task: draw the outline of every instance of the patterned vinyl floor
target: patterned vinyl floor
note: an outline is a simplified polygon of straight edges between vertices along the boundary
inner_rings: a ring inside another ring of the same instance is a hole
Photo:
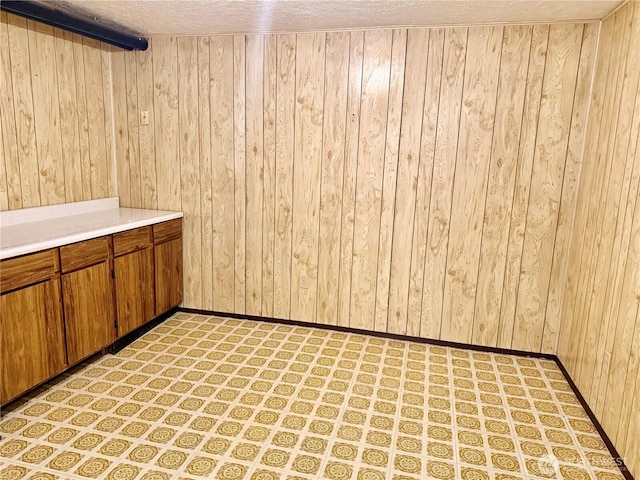
[[[3,413],[0,423],[0,479],[63,479],[96,478],[113,480],[224,479],[323,479],[394,480],[417,479],[512,480],[530,478],[622,480],[619,470],[555,363],[548,361],[433,346],[361,335],[178,313],[115,355],[108,355],[74,369]]]

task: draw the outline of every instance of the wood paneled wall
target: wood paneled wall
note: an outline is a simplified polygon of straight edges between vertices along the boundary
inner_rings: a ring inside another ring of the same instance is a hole
[[[535,351],[555,352],[559,328],[563,289],[597,35],[597,24],[421,29],[254,36],[155,37],[146,52],[112,54],[118,191],[123,205],[185,211],[185,306],[316,322]],[[139,124],[142,111],[149,112],[149,125]]]
[[[96,41],[82,38],[74,34],[0,12],[0,124],[2,140],[0,144],[0,210],[6,210],[101,198],[116,195],[115,163],[112,151],[112,126],[110,49]]]
[[[640,2],[631,2],[603,22],[600,38],[585,148],[562,312],[562,324],[558,355],[637,479],[640,475],[640,202],[639,198],[640,160]]]

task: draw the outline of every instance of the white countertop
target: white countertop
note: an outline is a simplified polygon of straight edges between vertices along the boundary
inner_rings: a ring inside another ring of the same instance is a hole
[[[124,208],[119,208],[119,199],[115,197],[107,199],[17,210],[6,212],[0,212],[0,259],[5,259],[120,232],[183,217],[181,212]]]

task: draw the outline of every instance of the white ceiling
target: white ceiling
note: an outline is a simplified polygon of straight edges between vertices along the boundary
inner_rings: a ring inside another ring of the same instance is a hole
[[[246,0],[50,0],[49,3],[65,8],[90,14],[107,24],[115,23],[141,35],[204,35],[218,33],[296,32],[406,26],[433,26],[541,23],[596,20],[605,16],[625,0]]]

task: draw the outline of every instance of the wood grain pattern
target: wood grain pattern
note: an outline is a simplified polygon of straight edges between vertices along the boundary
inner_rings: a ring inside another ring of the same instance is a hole
[[[447,30],[445,34],[441,88],[439,98],[437,132],[429,213],[427,246],[425,262],[424,283],[422,306],[421,332],[423,336],[440,338],[442,322],[443,302],[443,293],[445,278],[451,204],[461,107],[467,42],[467,29],[459,28]]]
[[[526,230],[523,248],[516,312],[516,329],[527,334],[518,336],[511,345],[520,349],[541,349],[543,322],[539,321],[544,318],[555,238],[573,102],[562,95],[562,91],[574,91],[583,26],[578,24],[559,27],[552,26],[549,33],[549,54],[547,58],[539,116],[546,120],[538,129],[530,187],[529,206],[527,211]]]
[[[247,36],[245,61],[246,67],[245,99],[246,113],[246,217],[245,221],[246,229],[245,261],[246,313],[260,315],[262,308],[263,231],[264,191],[264,85],[264,66],[265,62],[264,41],[264,36]]]
[[[158,44],[153,60],[154,95],[155,139],[155,154],[157,197],[157,208],[167,210],[181,210],[181,187],[180,183],[181,175],[180,163],[175,160],[181,157],[180,152],[181,136],[179,127],[181,123],[179,114],[178,81],[177,39],[170,37],[159,37],[153,40]],[[181,72],[180,79],[185,76],[187,72]]]
[[[6,204],[0,205],[3,210],[102,198],[115,193],[116,178],[108,143],[114,122],[106,96],[111,95],[112,85],[104,85],[104,78],[111,78],[110,49],[95,41],[83,42],[80,37],[3,12],[0,18],[0,44],[3,53],[0,62],[0,122],[2,126],[3,162],[6,175],[0,174],[6,181]],[[121,121],[125,137],[128,130],[126,123]]]
[[[198,62],[198,39],[194,37],[184,37],[177,40],[178,88],[179,138],[180,180],[180,186],[178,190],[181,200],[179,209],[187,212],[184,217],[182,222],[173,222],[180,225],[184,223],[184,242],[186,250],[197,252],[202,251],[201,232],[202,221],[200,183],[199,175],[200,169],[200,154],[198,106],[199,100],[198,79],[198,70],[191,67]],[[186,256],[183,267],[185,288],[185,303],[189,305],[202,305],[201,260],[198,255]],[[154,241],[156,241],[156,232],[154,228]]]
[[[295,319],[308,319],[315,322],[316,316],[316,300],[318,284],[318,222],[320,206],[320,193],[322,146],[324,79],[325,53],[325,34],[298,34],[296,46],[296,58],[304,58],[306,62],[301,62],[296,69],[296,94],[293,187],[291,297],[291,317]]]
[[[102,237],[60,247],[60,260],[61,272],[65,273],[106,261],[109,257],[110,253],[110,247],[108,237]]]
[[[155,224],[152,227],[154,245],[181,237],[183,230],[183,219],[179,219],[172,220]]]
[[[274,271],[275,223],[276,207],[275,203],[276,191],[276,109],[277,87],[277,44],[275,35],[265,36],[264,55],[264,69],[263,124],[264,128],[263,143],[263,157],[264,161],[263,182],[263,201],[262,276],[261,282],[262,298],[261,312],[263,316],[273,317],[274,299]]]
[[[246,130],[246,42],[244,36],[233,36],[233,108],[232,112],[233,126],[233,140],[234,208],[235,235],[234,240],[234,309],[236,313],[245,311],[246,305],[246,195],[247,188],[246,181],[246,146],[245,142]],[[222,70],[222,76],[227,77],[228,70]]]
[[[512,344],[514,333],[515,317],[522,256],[522,249],[526,228],[526,220],[536,137],[537,125],[540,119],[539,114],[544,71],[546,61],[549,32],[549,25],[533,26],[529,57],[529,61],[525,93],[524,108],[520,140],[518,148],[516,175],[508,238],[507,253],[500,313],[500,321],[498,327],[498,347],[506,348]]]
[[[97,41],[82,37],[82,56],[84,63],[84,68],[87,119],[88,123],[87,134],[88,134],[89,160],[88,170],[89,180],[92,195],[96,198],[109,196],[109,177],[110,173],[106,138],[107,134],[104,123],[105,109],[109,107],[105,104],[103,84],[102,59],[100,49],[101,44]]]
[[[154,142],[155,134],[155,117],[154,108],[155,100],[153,58],[150,49],[136,52],[137,60],[136,71],[138,112],[147,111],[149,118],[149,125],[140,125],[138,130],[139,138],[139,160],[142,198],[139,205],[143,208],[158,209],[157,184],[157,168],[155,159],[156,147]],[[132,123],[137,124],[138,118],[128,120]],[[149,42],[152,49],[155,40]]]
[[[294,135],[289,134],[294,131],[295,107],[295,89],[296,35],[279,35],[275,38],[277,42],[276,117],[276,160],[275,225],[276,235],[274,241],[274,317],[289,318],[290,314],[291,286],[291,256],[293,196]]]
[[[114,256],[118,256],[123,255],[143,249],[153,245],[152,226],[146,226],[114,234],[113,237],[113,252]]]
[[[375,314],[377,266],[384,160],[386,120],[387,116],[392,46],[392,31],[366,31],[364,37],[364,48],[362,74],[361,116],[356,177],[356,193],[353,235],[353,253],[352,266],[350,320],[349,325],[354,328],[374,328]]]
[[[28,389],[45,381],[61,372],[67,366],[59,277],[0,296],[0,309],[3,313],[0,355],[1,363],[0,406],[23,393]],[[41,352],[36,356],[34,352]]]
[[[212,178],[211,137],[210,86],[211,82],[210,53],[211,38],[207,37],[198,37],[197,67],[198,73],[198,136],[200,157],[199,162],[199,171],[201,214],[201,238],[200,279],[202,294],[202,305],[211,311],[214,307],[214,283],[215,273],[213,269],[214,255],[211,247],[213,240],[213,225]],[[232,310],[232,296],[228,296],[229,302],[222,307],[226,310]],[[233,273],[226,280],[228,284],[232,285],[233,279]],[[228,236],[232,235],[233,229],[229,228],[224,230]],[[218,218],[219,212],[214,217]]]
[[[183,298],[183,239],[181,237],[154,246],[155,278],[155,316],[160,315],[181,303]]]
[[[414,227],[414,235],[412,249],[412,259],[410,283],[407,334],[421,336],[429,335],[426,331],[429,325],[427,318],[431,311],[425,302],[425,298],[432,289],[432,285],[427,283],[427,254],[429,247],[430,218],[429,213],[431,209],[434,172],[436,158],[435,156],[439,116],[440,95],[443,79],[443,67],[445,32],[444,28],[430,31],[428,54],[427,77],[425,92],[425,105],[422,122],[422,135]]]
[[[69,365],[74,364],[114,342],[115,338],[115,321],[111,273],[108,259],[93,266],[62,275],[62,294],[65,324],[67,355]]]
[[[405,334],[407,329],[408,295],[412,254],[408,254],[412,248],[413,232],[418,180],[418,169],[420,162],[421,139],[428,57],[423,53],[428,49],[429,39],[429,29],[418,29],[409,31],[406,40],[406,53],[402,110],[400,125],[399,153],[395,191],[395,212],[392,231],[392,248],[388,300],[388,328],[390,332]]]
[[[242,140],[234,135],[235,116],[234,111],[234,79],[237,72],[229,76],[228,71],[234,71],[234,39],[227,37],[212,37],[209,44],[210,58],[210,76],[209,91],[211,127],[210,134],[211,172],[206,171],[211,177],[211,252],[213,272],[213,293],[212,304],[215,309],[234,311],[234,302],[244,298],[244,290],[238,290],[244,283],[244,273],[239,270],[236,277],[234,266],[237,262],[237,269],[244,268],[241,262],[240,249],[244,249],[244,218],[243,213],[244,203],[235,199],[236,189],[244,188],[244,181],[240,181],[244,171],[244,159],[240,156],[244,150],[234,150],[234,138]],[[239,148],[244,148],[244,143],[237,143]],[[235,158],[238,162],[238,167],[234,167]],[[238,175],[238,184],[234,183]],[[239,118],[238,122],[245,121]]]
[[[386,134],[380,227],[380,232],[376,287],[376,306],[374,324],[374,330],[386,331],[388,327],[388,315],[390,300],[389,295],[390,291],[393,241],[394,233],[394,217],[395,211],[401,127],[404,99],[405,69],[407,50],[407,30],[394,30],[392,41],[391,66]]]
[[[192,281],[185,289],[185,306],[298,319],[509,347],[524,341],[533,327],[537,351],[556,340],[563,290],[558,288],[569,258],[554,251],[556,236],[563,252],[567,252],[567,237],[581,156],[580,114],[584,116],[595,41],[580,25],[537,25],[482,28],[406,29],[361,32],[153,39],[149,51],[135,54],[135,75],[125,75],[126,85],[114,85],[114,96],[126,95],[129,144],[137,138],[140,151],[129,149],[129,184],[139,175],[142,194],[130,198],[141,206],[152,206],[154,190],[166,188],[165,157],[153,162],[154,152],[176,135],[178,147],[174,170],[182,176],[179,195],[185,215],[185,238],[202,239],[185,244],[185,268],[192,268]],[[532,327],[515,323],[528,304],[517,298],[525,239],[529,237],[527,251],[538,252],[534,239],[542,232],[544,266],[535,276],[554,297],[552,308],[540,310]],[[544,211],[544,191],[552,186],[555,223],[537,224],[532,215]],[[157,143],[160,110],[177,117],[172,131]],[[563,135],[559,142],[545,116],[554,114],[559,110]],[[150,126],[140,126],[133,112],[150,111]],[[164,91],[177,91],[177,108],[167,104]],[[183,74],[164,72],[171,58]],[[198,102],[192,101],[197,77]],[[199,136],[197,149],[193,141],[190,131]]]
[[[13,290],[52,278],[60,271],[59,256],[58,249],[51,249],[40,252],[13,258],[4,260],[0,264],[0,294]]]
[[[150,247],[114,258],[116,309],[116,317],[118,321],[117,337],[119,338],[149,321],[155,317],[155,290],[154,267],[154,253],[153,248]]]
[[[476,294],[478,268],[482,236],[482,227],[493,130],[503,28],[496,27],[488,28],[469,28],[467,53],[456,166],[456,171],[451,205],[452,213],[449,231],[449,238],[442,319],[442,338],[447,339],[461,339],[466,343],[471,341]]]
[[[347,103],[347,120],[345,138],[345,164],[343,176],[343,203],[341,223],[340,270],[338,301],[338,325],[349,326],[350,322],[351,290],[353,254],[353,235],[356,195],[356,176],[358,156],[358,140],[360,133],[360,123],[362,87],[364,36],[364,32],[352,32],[350,40],[350,56]]]
[[[38,154],[38,165],[40,177],[40,200],[43,205],[48,205],[65,202],[64,166],[62,162],[62,148],[60,134],[58,84],[55,64],[56,60],[53,28],[36,22],[28,21],[29,56],[32,75],[40,80],[32,84],[36,146]],[[93,122],[97,124],[99,119],[93,118]]]
[[[497,346],[498,330],[506,260],[506,255],[517,165],[513,159],[517,157],[521,130],[532,27],[523,26],[519,28],[509,28],[505,29],[502,41],[501,66],[497,96],[491,160],[488,180],[483,227],[472,340],[474,344]]]
[[[6,194],[6,205],[1,205],[0,210],[22,208],[22,194],[20,174],[20,166],[18,160],[18,147],[12,78],[12,69],[10,59],[9,27],[6,12],[0,12],[0,47],[5,54],[0,56],[0,100],[2,107],[0,111],[0,123],[2,127],[2,161],[3,169],[0,173],[3,177],[0,185],[5,188],[2,196],[3,202]],[[11,158],[15,161],[7,161]]]
[[[117,190],[126,206],[185,210],[186,306],[299,319],[546,352],[558,352],[624,455],[637,447],[638,307],[638,196],[640,176],[638,82],[639,3],[630,2],[601,24],[572,24],[272,35],[152,38],[147,52],[112,52],[95,43],[2,13],[0,43],[8,53],[0,58],[2,151],[0,167],[0,209],[103,197]],[[149,112],[149,125],[139,125],[139,114]]]
[[[326,57],[324,87],[324,123],[323,127],[321,189],[319,223],[317,317],[316,322],[326,324],[337,324],[338,310],[338,296],[340,241],[340,223],[336,220],[341,218],[342,208],[342,188],[344,168],[344,150],[346,130],[346,118],[349,54],[349,33],[327,33],[326,44]]]
[[[640,184],[640,64],[638,47],[640,39],[640,3],[630,2],[602,23],[599,38],[591,105],[584,123],[585,139],[569,252],[566,276],[567,280],[562,297],[560,330],[557,349],[559,355],[623,458],[628,459],[627,465],[632,475],[640,476],[640,462],[637,455],[640,435],[640,411],[638,405],[640,386],[640,303],[640,205],[638,201]]]

